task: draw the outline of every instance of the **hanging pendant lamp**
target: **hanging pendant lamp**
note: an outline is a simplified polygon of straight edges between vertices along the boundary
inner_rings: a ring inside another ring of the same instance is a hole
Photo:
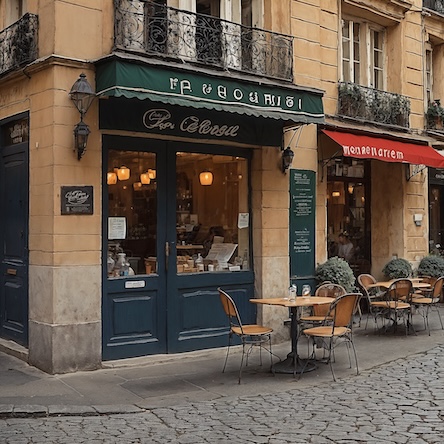
[[[213,180],[213,176],[212,172],[206,171],[202,172],[201,172],[199,176],[200,184],[204,186],[207,186],[212,185]]]

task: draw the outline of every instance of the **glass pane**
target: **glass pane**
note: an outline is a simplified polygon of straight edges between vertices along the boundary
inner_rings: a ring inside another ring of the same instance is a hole
[[[349,37],[349,24],[350,22],[346,20],[343,20],[342,32],[343,40],[344,38],[348,39]]]
[[[342,49],[343,51],[343,60],[350,60],[350,52],[349,41],[343,41]]]
[[[348,82],[352,79],[350,79],[350,75],[349,62],[344,60],[343,60],[343,81]]]
[[[110,150],[109,155],[107,180],[109,217],[108,226],[108,276],[112,278],[135,274],[147,274],[156,273],[157,261],[156,241],[157,231],[157,197],[156,174],[156,154],[125,151]]]
[[[248,164],[246,159],[228,156],[178,152],[176,160],[176,219],[177,241],[177,273],[206,271],[207,272],[250,269],[250,260],[248,198]]]
[[[252,0],[242,0],[241,3],[241,9],[242,25],[250,27],[252,27]]]
[[[358,23],[353,23],[353,41],[359,45],[360,39],[360,24]]]

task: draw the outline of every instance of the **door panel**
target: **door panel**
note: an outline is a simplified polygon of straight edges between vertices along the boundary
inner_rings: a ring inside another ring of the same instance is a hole
[[[0,212],[1,216],[0,229],[0,244],[1,274],[2,278],[0,300],[0,336],[12,339],[27,346],[28,336],[28,250],[27,246],[28,238],[28,164],[27,157],[28,143],[22,143],[3,148],[1,152],[0,177]]]
[[[105,162],[109,172],[124,165],[130,169],[130,179],[121,180],[104,187],[105,214],[112,218],[124,218],[126,223],[125,237],[121,238],[112,235],[107,223],[104,224],[104,232],[109,236],[104,236],[103,261],[107,262],[108,251],[119,249],[126,254],[135,276],[108,276],[104,267],[103,336],[103,359],[111,359],[165,353],[167,349],[166,329],[165,266],[166,257],[165,242],[166,199],[164,194],[166,180],[165,167],[165,143],[161,142],[119,137],[104,137],[105,146],[109,143],[112,147]],[[138,186],[138,181],[142,174],[147,174],[150,170],[151,178],[143,177],[144,182],[149,180],[149,184]],[[125,150],[130,145],[131,150]]]

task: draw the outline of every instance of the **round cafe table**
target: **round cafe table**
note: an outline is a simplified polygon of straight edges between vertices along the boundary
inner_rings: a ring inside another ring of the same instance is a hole
[[[330,304],[334,299],[327,297],[323,297],[311,296],[307,297],[297,296],[296,300],[293,303],[286,298],[276,298],[250,299],[250,302],[257,304],[280,306],[291,308],[291,328],[290,332],[291,340],[291,352],[288,354],[286,359],[274,364],[272,368],[273,373],[280,373],[293,374],[312,371],[316,368],[315,362],[307,362],[308,360],[300,358],[298,353],[299,321],[302,307],[310,307],[315,305]]]
[[[418,289],[429,289],[431,288],[431,284],[426,282],[421,282],[417,279],[415,278],[411,278],[409,279],[412,283],[413,288]],[[386,281],[380,281],[373,284],[368,285],[367,288],[373,288],[380,287],[388,289],[391,285],[391,284],[397,280],[393,279],[392,280]]]

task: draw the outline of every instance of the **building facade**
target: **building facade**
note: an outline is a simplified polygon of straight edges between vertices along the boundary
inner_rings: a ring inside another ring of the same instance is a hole
[[[436,202],[429,220],[428,167],[444,168],[444,159],[437,150],[441,140],[440,126],[426,120],[429,105],[440,106],[443,20],[436,1],[324,1],[213,0],[36,2],[36,0],[0,2],[2,61],[0,77],[0,123],[1,259],[0,331],[3,347],[9,339],[25,347],[30,364],[52,373],[98,368],[103,360],[195,350],[226,345],[227,328],[216,288],[222,287],[234,295],[245,319],[273,324],[278,342],[287,336],[281,311],[264,306],[258,313],[248,299],[284,295],[290,282],[313,284],[314,267],[332,254],[340,231],[348,231],[356,251],[351,265],[357,273],[371,270],[376,276],[394,254],[416,263],[429,252],[429,231],[434,244],[440,241],[440,182],[430,192]],[[74,106],[73,84],[85,86],[87,80],[97,95],[89,109]]]

